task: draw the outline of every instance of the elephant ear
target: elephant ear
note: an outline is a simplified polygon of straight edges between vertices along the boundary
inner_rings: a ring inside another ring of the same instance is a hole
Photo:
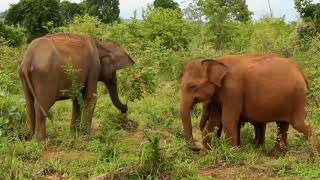
[[[222,63],[215,60],[202,60],[201,62],[204,66],[205,67],[207,76],[209,81],[214,84],[218,86],[219,87],[221,87],[222,81],[225,76],[228,72],[228,67]]]
[[[108,58],[108,63],[112,71],[116,71],[117,70],[126,68],[131,66],[135,63],[134,62],[128,54],[121,48],[114,43],[110,42],[108,43],[98,43],[97,45],[99,53],[100,59],[102,60],[106,58]]]

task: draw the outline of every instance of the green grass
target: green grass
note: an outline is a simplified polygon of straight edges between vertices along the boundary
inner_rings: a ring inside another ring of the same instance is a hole
[[[89,179],[101,174],[110,173],[118,177],[120,169],[130,169],[122,178],[133,179],[171,178],[176,179],[210,179],[211,176],[215,178],[231,178],[238,177],[242,179],[263,177],[268,178],[280,178],[289,179],[295,177],[306,179],[319,177],[320,159],[312,146],[304,140],[302,136],[292,129],[289,130],[289,152],[285,157],[279,158],[268,156],[268,152],[273,148],[276,132],[275,124],[267,124],[266,143],[263,147],[256,147],[253,143],[253,127],[248,124],[242,129],[242,147],[235,149],[230,149],[225,138],[213,138],[213,149],[206,155],[189,150],[185,145],[182,134],[182,129],[178,111],[179,103],[179,96],[174,88],[166,88],[162,91],[156,92],[157,96],[147,96],[143,99],[129,103],[129,108],[128,118],[137,123],[139,127],[126,130],[122,128],[120,114],[117,109],[113,107],[108,96],[100,93],[93,122],[92,135],[77,134],[70,131],[69,125],[71,117],[71,103],[67,101],[57,103],[51,111],[51,118],[47,121],[48,135],[48,141],[41,143],[33,141],[27,141],[16,139],[2,138],[0,142],[0,171],[6,179],[12,178],[17,179],[60,177],[71,179]],[[200,141],[201,136],[198,129],[199,113],[201,109],[198,106],[193,119],[195,137]]]

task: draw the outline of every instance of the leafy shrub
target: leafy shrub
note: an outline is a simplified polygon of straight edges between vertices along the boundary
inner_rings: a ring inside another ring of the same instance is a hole
[[[250,45],[248,51],[252,52],[267,53],[271,53],[283,55],[288,57],[292,56],[298,44],[298,36],[295,30],[294,26],[287,25],[284,21],[284,19],[271,19],[265,18],[254,24],[252,34],[250,38]]]
[[[141,159],[140,164],[144,167],[144,171],[147,171],[148,174],[152,174],[153,175],[157,173],[157,171],[159,171],[162,165],[163,160],[164,161],[162,153],[160,151],[160,146],[159,141],[160,141],[158,137],[148,137],[148,143],[145,144],[142,150]]]
[[[22,92],[22,89],[20,81],[17,70],[18,69],[19,61],[21,61],[22,52],[21,50],[23,49],[19,49],[11,48],[7,46],[0,45],[0,55],[1,53],[0,60],[0,88],[0,92],[9,92],[12,94],[17,94]]]
[[[156,83],[156,72],[154,68],[152,67],[144,67],[138,64],[132,68],[125,70],[127,71],[122,72],[119,79],[120,79],[120,91],[130,100],[141,99],[145,94],[149,94],[154,92],[156,87],[155,83]]]
[[[25,104],[22,98],[15,98],[12,96],[7,97],[7,94],[3,94],[1,95],[0,96],[0,136],[11,136],[16,137],[25,138],[28,136],[29,130],[28,132],[28,127],[26,121],[26,115]]]
[[[75,17],[73,22],[67,26],[60,27],[55,29],[53,32],[66,32],[78,34],[83,35],[91,35],[101,39],[108,39],[109,35],[107,29],[108,31],[108,29],[107,25],[103,23],[96,17],[88,16],[90,15],[86,14],[83,16],[79,16]]]
[[[145,18],[143,25],[144,39],[150,42],[159,40],[161,42],[161,46],[171,49],[180,49],[186,47],[188,44],[188,40],[185,33],[186,33],[185,28],[185,23],[183,19],[182,20],[182,15],[181,11],[177,10],[168,9],[160,8],[155,8],[157,9],[150,10],[146,13]]]
[[[24,42],[25,44],[25,36],[23,30],[20,28],[15,27],[6,25],[2,22],[0,20],[0,37],[2,37],[4,43],[9,45],[15,47],[22,45]]]

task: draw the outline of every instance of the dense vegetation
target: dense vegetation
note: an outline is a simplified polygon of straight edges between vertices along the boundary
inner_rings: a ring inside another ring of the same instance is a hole
[[[265,146],[258,148],[253,145],[253,127],[248,124],[242,130],[242,146],[237,149],[230,149],[224,139],[214,139],[214,148],[205,156],[190,150],[185,146],[179,114],[180,87],[179,80],[183,64],[190,58],[203,57],[213,58],[227,54],[258,53],[274,53],[289,57],[301,65],[308,77],[310,88],[308,95],[308,121],[313,127],[313,139],[320,134],[320,111],[319,107],[320,89],[320,38],[318,31],[310,33],[308,29],[299,30],[312,22],[318,25],[316,11],[301,16],[301,21],[288,23],[281,18],[272,18],[266,17],[256,21],[251,20],[251,13],[243,1],[205,0],[193,1],[187,9],[176,8],[176,3],[158,0],[159,7],[155,8],[150,7],[144,12],[142,21],[134,17],[129,21],[114,21],[118,16],[110,17],[112,22],[82,9],[83,5],[67,3],[58,3],[59,8],[69,9],[58,12],[64,14],[60,20],[61,24],[51,20],[37,23],[33,22],[34,14],[24,15],[14,23],[10,19],[11,15],[23,15],[12,11],[21,11],[14,4],[8,11],[5,24],[0,21],[0,176],[5,179],[58,178],[82,179],[91,178],[106,173],[116,178],[141,179],[206,179],[210,175],[217,178],[233,179],[262,178],[291,178],[311,179],[320,177],[320,159],[312,144],[304,141],[303,136],[290,128],[289,135],[289,153],[284,157],[277,158],[267,156],[275,141],[276,129],[273,123],[268,124],[267,129]],[[53,33],[55,32],[70,32],[80,34],[91,34],[104,41],[114,41],[127,50],[136,63],[132,68],[122,70],[118,73],[121,96],[129,105],[128,120],[122,116],[112,104],[103,85],[99,85],[98,101],[93,120],[92,135],[73,134],[69,129],[69,122],[71,118],[71,106],[70,101],[57,102],[51,110],[47,123],[49,139],[43,143],[37,143],[29,137],[24,97],[17,70],[27,46],[26,39],[30,40],[40,33]],[[50,17],[50,8],[45,12],[35,4],[49,1],[20,0],[23,8],[32,8],[26,5],[32,1],[34,10],[27,13],[40,11],[47,14],[41,17]],[[195,109],[193,122],[196,139],[200,140],[199,125],[199,117],[201,110],[200,106]],[[300,13],[313,11],[305,8],[315,5],[296,1]],[[87,4],[103,2],[86,0]],[[40,27],[32,31],[40,23]],[[113,12],[118,13],[116,7]],[[18,24],[19,29],[13,27]],[[202,15],[206,17],[205,22]]]

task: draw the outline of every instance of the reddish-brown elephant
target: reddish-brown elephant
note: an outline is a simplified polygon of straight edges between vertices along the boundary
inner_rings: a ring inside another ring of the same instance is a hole
[[[190,113],[194,105],[199,102],[203,102],[207,103],[213,100],[221,105],[222,121],[222,127],[231,146],[237,146],[240,144],[237,132],[240,116],[246,117],[250,122],[257,123],[277,122],[281,123],[280,132],[286,132],[290,123],[296,130],[304,134],[305,138],[309,140],[311,133],[311,128],[304,121],[306,114],[306,100],[307,82],[301,69],[291,60],[283,57],[272,55],[238,55],[236,56],[227,56],[214,60],[199,59],[189,61],[184,65],[182,78],[181,117],[185,133],[185,137],[188,142],[195,146],[192,130]],[[287,137],[282,137],[280,143],[286,147],[287,143]]]
[[[98,80],[104,82],[109,91],[112,102],[117,108],[123,112],[127,112],[127,105],[121,103],[118,94],[116,71],[130,66],[135,63],[124,50],[112,42],[106,43],[99,42],[94,38],[90,36],[85,36],[62,33],[42,37],[33,40],[29,46],[21,63],[19,70],[20,78],[22,82],[27,104],[27,108],[31,129],[31,133],[38,141],[46,139],[46,117],[49,110],[55,101],[73,98],[73,108],[71,126],[73,130],[78,127],[81,116],[85,117],[88,124],[86,131],[90,132],[92,116],[96,102],[97,84]],[[69,91],[75,80],[84,87],[79,90],[81,94],[75,94]],[[81,115],[81,103],[76,96],[83,98],[83,114]],[[74,75],[66,73],[68,67],[74,69]]]

